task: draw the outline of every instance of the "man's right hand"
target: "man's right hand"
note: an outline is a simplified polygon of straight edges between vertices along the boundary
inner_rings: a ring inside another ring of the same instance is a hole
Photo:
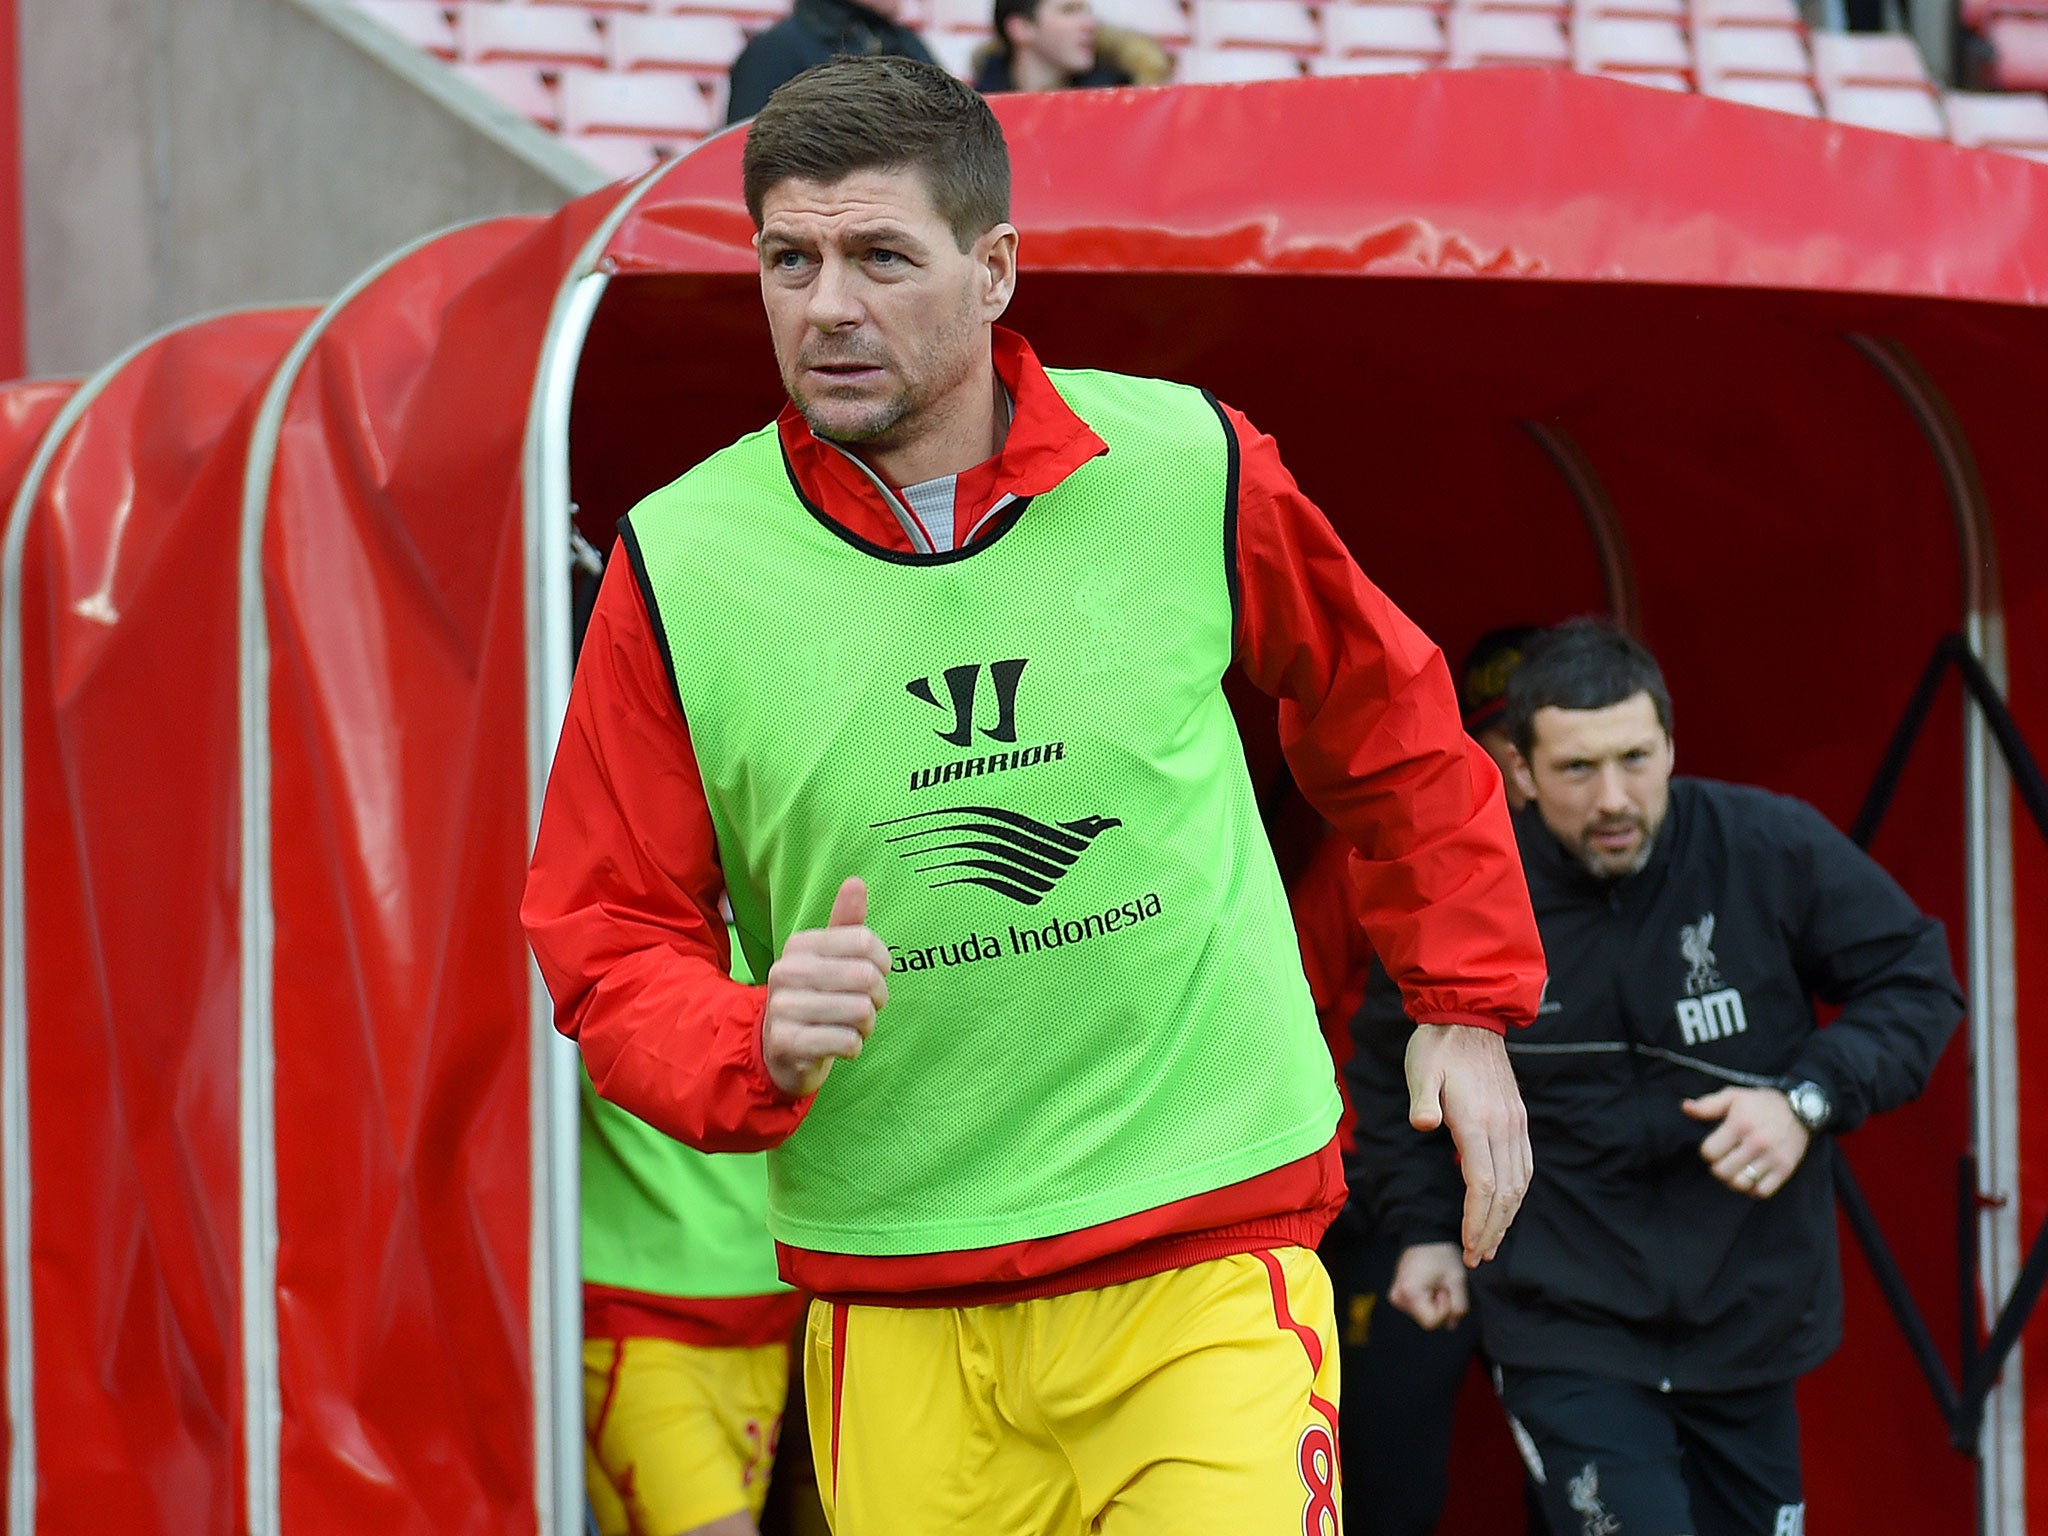
[[[1455,1327],[1469,1312],[1468,1281],[1459,1244],[1446,1242],[1414,1245],[1401,1252],[1386,1299],[1424,1329]]]
[[[778,1088],[795,1098],[814,1094],[823,1083],[835,1058],[857,1058],[888,998],[889,950],[866,925],[867,893],[863,880],[848,878],[835,897],[827,928],[795,932],[768,973],[762,1040],[765,1065]]]

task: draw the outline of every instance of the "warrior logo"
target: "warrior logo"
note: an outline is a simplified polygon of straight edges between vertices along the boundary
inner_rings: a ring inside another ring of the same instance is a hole
[[[896,825],[905,829],[885,837],[923,875],[941,877],[930,880],[932,889],[961,884],[976,884],[1026,906],[1035,906],[1052,891],[1099,835],[1122,824],[1119,819],[1096,816],[1051,825],[1013,811],[985,806],[960,806],[931,810],[872,824],[877,829]]]
[[[1723,983],[1717,968],[1712,943],[1716,925],[1715,914],[1704,914],[1694,925],[1680,927],[1680,945],[1682,956],[1689,967],[1685,983],[1685,993],[1691,998],[1722,989]]]
[[[974,718],[976,697],[982,667],[978,662],[947,668],[942,675],[953,717],[952,728],[935,731],[941,739],[964,749],[972,744],[976,727]],[[1016,743],[1016,697],[1018,682],[1027,664],[1026,658],[993,662],[988,670],[996,692],[997,720],[993,726],[981,726],[982,734],[990,740],[1008,745]],[[941,704],[928,677],[920,677],[905,684],[909,694],[936,708],[945,709],[948,705]]]

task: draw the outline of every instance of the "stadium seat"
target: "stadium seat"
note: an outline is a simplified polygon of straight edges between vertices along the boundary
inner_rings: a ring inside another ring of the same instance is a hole
[[[2016,16],[1994,16],[1984,33],[1992,49],[1991,83],[2007,90],[2048,88],[2048,17]]]
[[[1567,19],[1570,11],[1570,0],[1452,0],[1456,9],[1471,12],[1500,12],[1533,14],[1539,17],[1561,23]]]
[[[745,45],[745,34],[736,18],[711,14],[655,16],[621,14],[612,20],[606,32],[610,67],[623,71],[658,69],[685,71],[707,80],[725,75]]]
[[[1686,0],[1574,0],[1571,17],[1575,26],[1596,18],[1649,19],[1684,25],[1688,19]]]
[[[456,17],[460,58],[471,63],[518,61],[560,68],[582,65],[601,67],[606,63],[604,40],[594,17],[588,11],[565,5],[473,3],[462,5]]]
[[[1930,139],[1947,139],[1948,133],[1937,98],[1929,91],[1909,86],[1841,85],[1821,90],[1824,115],[1832,121]]]
[[[992,30],[992,0],[927,0],[925,11],[925,31],[963,32],[989,36]]]
[[[652,0],[651,13],[659,15],[689,15],[707,13],[730,15],[738,19],[749,32],[756,31],[788,15],[791,9],[790,0]]]
[[[957,32],[934,32],[921,33],[923,42],[939,64],[957,78],[971,83],[974,73],[974,56],[986,38],[986,34],[980,36]]]
[[[1810,38],[1815,79],[1824,94],[1831,88],[1850,86],[1914,86],[1931,94],[1933,85],[1915,40],[1902,34],[1858,34],[1816,31]]]
[[[1787,30],[1748,26],[1716,26],[1697,29],[1693,39],[1698,71],[1703,81],[1738,78],[1789,79],[1808,83],[1813,70],[1803,37]]]
[[[1147,35],[1170,47],[1185,44],[1191,36],[1189,18],[1179,0],[1096,0],[1094,11],[1099,22]]]
[[[447,8],[438,0],[356,0],[356,7],[411,44],[439,58],[451,61],[457,57],[457,43],[455,23]]]
[[[1206,50],[1232,47],[1285,48],[1304,54],[1322,49],[1322,29],[1303,0],[1195,0],[1193,19],[1193,40]]]
[[[1447,47],[1442,21],[1434,10],[1422,5],[1402,4],[1347,4],[1330,6],[1323,14],[1327,55],[1336,58],[1364,55],[1410,57],[1441,61]]]
[[[1294,52],[1275,49],[1189,47],[1179,55],[1175,79],[1182,83],[1241,83],[1298,77],[1302,72],[1302,58]]]
[[[1613,71],[1595,71],[1600,77],[1627,84],[1641,85],[1678,93],[1691,93],[1692,81],[1688,74],[1669,71],[1645,70],[1625,70]]]
[[[1797,32],[1805,30],[1796,0],[1694,0],[1693,19],[1696,26],[1756,26],[1781,28]]]
[[[560,107],[556,92],[539,67],[529,64],[501,62],[481,64],[457,63],[454,67],[456,73],[476,85],[498,101],[529,120],[552,129],[560,125]]]
[[[678,73],[657,71],[629,74],[597,70],[576,70],[565,73],[560,84],[562,128],[565,134],[575,136],[614,133],[630,134],[677,144],[692,142],[718,127],[704,91],[692,80]]]
[[[2048,152],[2048,99],[2033,93],[1989,93],[1956,91],[1944,96],[1945,114],[1952,142],[1965,147],[1998,149],[2016,153]]]
[[[565,142],[591,163],[615,178],[638,176],[663,159],[671,157],[680,147],[675,140],[662,140],[627,134],[594,134],[568,137]]]
[[[1674,22],[1644,18],[1591,17],[1580,20],[1573,30],[1573,62],[1576,69],[1585,73],[1620,74],[1642,72],[1676,73],[1683,77],[1692,70],[1694,61],[1683,30]]]
[[[1738,76],[1704,80],[1701,86],[1702,93],[1725,100],[1810,118],[1820,118],[1820,104],[1811,86],[1804,81]]]
[[[1422,73],[1438,66],[1442,58],[1407,55],[1371,54],[1340,57],[1325,55],[1312,57],[1308,62],[1308,71],[1312,76],[1329,77]]]
[[[1530,65],[1560,67],[1570,64],[1571,53],[1562,24],[1545,16],[1514,12],[1453,9],[1448,16],[1447,31],[1450,67],[1465,68],[1498,65]]]

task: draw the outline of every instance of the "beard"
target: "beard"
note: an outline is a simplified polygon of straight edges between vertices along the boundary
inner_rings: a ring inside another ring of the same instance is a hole
[[[843,445],[892,449],[915,435],[926,408],[943,399],[973,372],[979,326],[966,308],[964,291],[961,310],[928,332],[912,356],[899,362],[881,343],[858,334],[840,337],[812,333],[782,373],[786,392],[816,437]],[[861,365],[882,369],[891,387],[879,393],[842,394],[829,387],[813,392],[804,387],[807,369],[834,365]]]
[[[1648,863],[1654,851],[1659,828],[1640,814],[1596,822],[1587,828],[1570,850],[1579,863],[1596,879],[1610,881],[1625,879],[1639,873]],[[1625,853],[1603,852],[1591,841],[1596,834],[1620,831],[1631,827],[1641,834],[1637,846]]]

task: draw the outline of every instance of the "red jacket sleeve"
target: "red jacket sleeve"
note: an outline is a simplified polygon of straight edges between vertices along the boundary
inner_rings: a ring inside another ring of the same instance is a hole
[[[727,934],[718,906],[724,886],[711,819],[689,736],[627,559],[612,560],[588,626],[550,779],[522,906],[522,921],[555,1005],[557,1028],[577,1041],[598,1094],[670,1136],[705,1151],[750,1151],[777,1145],[796,1129],[811,1101],[786,1098],[767,1074],[760,1044],[765,989],[731,981]]]
[[[1256,685],[1278,700],[1281,747],[1302,794],[1351,842],[1360,918],[1377,954],[1400,986],[1409,1016],[1420,1024],[1474,1023],[1497,1030],[1533,1020],[1546,967],[1497,769],[1463,730],[1452,681],[1439,649],[1364,576],[1320,510],[1304,496],[1280,460],[1276,443],[1234,411],[1226,411],[1240,443],[1238,659]]]

